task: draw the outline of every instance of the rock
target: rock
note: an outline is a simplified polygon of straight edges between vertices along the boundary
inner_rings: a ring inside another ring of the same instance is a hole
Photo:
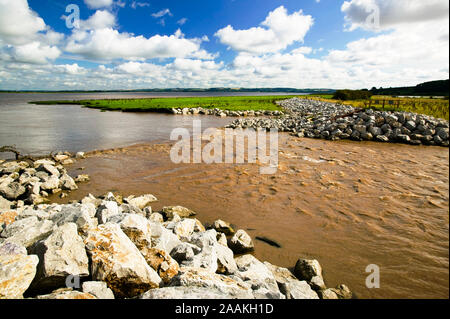
[[[97,210],[97,212],[96,216],[99,224],[103,224],[107,223],[108,219],[112,218],[112,217],[120,214],[119,208],[116,201],[103,201],[102,203]]]
[[[163,223],[164,221],[163,216],[161,214],[157,213],[153,213],[147,218],[151,221],[157,223]]]
[[[28,248],[38,241],[46,238],[52,233],[53,229],[53,222],[46,220],[39,221],[37,217],[31,217],[22,219],[10,224],[5,228],[1,234],[2,237],[7,238],[5,242],[14,243]]]
[[[47,191],[52,191],[58,189],[60,182],[59,178],[57,176],[53,175],[51,175],[46,181],[41,184],[41,189]]]
[[[144,256],[145,256],[147,250],[152,247],[151,238],[151,226],[148,220],[140,215],[130,214],[122,214],[121,217],[121,221],[118,223],[123,231]]]
[[[331,289],[329,288],[330,289],[320,290],[317,292],[319,296],[320,299],[339,299],[338,295]]]
[[[91,181],[90,180],[90,176],[86,174],[82,174],[78,175],[75,179],[76,184],[77,183],[82,183]]]
[[[60,154],[53,156],[54,160],[60,162],[61,162],[70,158],[68,155],[63,154]]]
[[[89,231],[87,237],[84,242],[91,260],[91,274],[93,279],[106,282],[109,288],[113,290],[115,296],[119,298],[129,298],[137,296],[150,289],[159,287],[161,283],[161,279],[155,271],[148,264],[137,248],[121,229],[119,225],[109,223]]]
[[[217,232],[214,230],[209,230],[202,233],[197,233],[189,238],[189,243],[194,245],[200,248],[201,252],[195,255],[191,260],[183,262],[182,265],[185,266],[197,268],[203,268],[208,270],[211,272],[216,272],[218,269],[218,257],[217,253],[216,244],[218,247],[217,238],[216,240]]]
[[[143,209],[151,203],[157,201],[157,198],[154,196],[150,194],[146,194],[148,195],[144,195],[137,197],[131,196],[127,198],[126,199],[127,203],[136,207]]]
[[[322,276],[314,276],[309,282],[309,284],[313,290],[317,291],[326,289],[326,285],[325,284]]]
[[[84,197],[81,201],[82,204],[92,203],[95,207],[99,207],[101,205],[102,201],[102,200],[95,197],[91,194],[87,195],[89,196]]]
[[[17,299],[22,298],[24,293],[28,288],[36,274],[36,267],[39,261],[38,257],[34,255],[27,256],[25,248],[12,243],[5,243],[0,245],[0,299]]]
[[[410,137],[408,135],[404,134],[397,134],[396,138],[399,142],[408,143],[410,141]]]
[[[41,165],[49,165],[54,166],[55,164],[55,162],[49,159],[42,159],[34,161],[34,167],[36,168],[40,166]]]
[[[171,231],[164,228],[161,224],[150,222],[151,232],[151,236],[152,248],[157,248],[165,251],[170,253],[173,249],[181,243],[177,236]]]
[[[75,159],[84,159],[85,157],[85,153],[83,152],[77,152],[75,157],[77,158]]]
[[[352,299],[353,297],[353,295],[349,288],[345,285],[341,284],[335,288],[331,288],[330,290],[335,293],[338,297],[340,299]]]
[[[233,228],[232,228],[230,224],[224,221],[219,219],[214,222],[214,229],[218,232],[224,233],[225,235],[230,236],[234,234],[235,232]]]
[[[216,244],[214,247],[217,257],[217,273],[226,275],[235,274],[237,271],[237,267],[236,263],[234,259],[234,255],[232,250],[220,244]]]
[[[223,246],[227,247],[228,248],[227,238],[225,234],[223,233],[217,233],[217,242]]]
[[[200,300],[223,299],[221,300],[230,299],[235,299],[237,298],[235,294],[229,294],[220,290],[220,289],[208,287],[188,287],[180,286],[178,287],[167,287],[156,289],[152,289],[141,295],[138,299],[161,300]],[[246,299],[251,297],[245,294],[241,294],[242,297]]]
[[[181,240],[188,238],[193,234],[195,230],[196,222],[194,219],[190,219],[186,218],[181,220],[173,225],[173,231],[178,237]],[[168,227],[167,227],[167,228],[171,229]]]
[[[4,229],[2,228],[5,227],[15,222],[16,218],[18,215],[17,211],[5,211],[4,213],[0,212],[0,229]]]
[[[179,264],[185,261],[189,261],[193,259],[195,255],[201,251],[197,246],[187,243],[180,243],[180,244],[173,248],[171,252],[170,253],[171,257],[175,259]]]
[[[176,260],[171,257],[168,253],[163,250],[158,249],[154,248],[149,248],[144,256],[144,257],[147,262],[158,274],[165,284],[168,284],[174,276],[178,274],[180,267]]]
[[[25,194],[26,190],[26,188],[22,185],[17,182],[13,182],[9,183],[5,182],[1,184],[0,185],[0,195],[4,197],[5,199],[10,200],[15,200],[19,198],[21,196]]]
[[[70,288],[62,288],[52,292],[51,294],[37,296],[36,299],[49,299],[62,300],[66,299],[68,300],[87,299],[96,299],[96,297],[89,293],[82,292],[76,291]]]
[[[37,273],[30,289],[35,290],[52,290],[65,285],[66,279],[69,275],[76,276],[81,278],[89,275],[88,261],[83,240],[78,234],[77,229],[77,225],[73,223],[67,223],[55,229],[51,235],[46,239],[35,244],[29,251],[39,257],[39,263]]]
[[[263,264],[271,271],[274,276],[279,288],[281,293],[285,295],[286,299],[318,299],[317,293],[313,291],[306,281],[300,281],[286,268],[278,267],[266,262]]]
[[[271,271],[261,262],[253,256],[249,254],[238,257],[235,260],[238,270],[235,275],[240,278],[251,286],[253,290],[257,290],[263,288],[267,289],[275,293],[279,293],[279,289],[275,278]]]
[[[228,243],[233,252],[238,254],[253,251],[254,247],[253,241],[252,240],[250,236],[243,230],[238,230]]]
[[[78,187],[73,179],[73,178],[66,174],[63,174],[60,179],[60,184],[59,184],[62,190],[74,190],[78,189]]]
[[[64,165],[70,165],[75,163],[75,160],[71,158],[69,158],[67,159],[62,161],[61,164]]]
[[[0,212],[2,212],[10,209],[13,203],[6,199],[1,196],[0,197]]]
[[[377,137],[376,135],[376,140],[380,142],[389,142],[389,138],[387,136],[383,135],[378,135]]]
[[[146,217],[146,215],[141,209],[130,204],[122,204],[119,209],[120,209],[123,214],[136,214],[141,216]]]
[[[318,261],[316,260],[312,260],[302,259],[300,258],[297,262],[294,269],[294,275],[300,280],[305,280],[309,283],[313,277],[318,276],[322,277],[322,269]]]
[[[180,206],[167,206],[162,209],[162,211],[165,215],[168,220],[172,220],[174,213],[175,213],[182,218],[187,218],[193,216],[197,215],[196,214],[195,212],[187,208]]]
[[[108,299],[115,299],[114,295],[111,289],[108,288],[106,283],[105,282],[97,281],[87,281],[89,282],[84,282],[82,285],[82,289],[83,293],[87,293],[92,295],[99,299],[107,300]]]
[[[173,286],[189,287],[190,289],[201,288],[206,288],[221,294],[224,294],[234,299],[254,299],[251,288],[238,278],[231,278],[226,276],[213,273],[201,268],[182,267],[178,275],[174,277],[170,285]]]
[[[60,176],[60,172],[59,171],[54,165],[50,164],[40,164],[36,169],[36,171],[41,171],[46,172],[51,175],[54,176],[58,177]]]

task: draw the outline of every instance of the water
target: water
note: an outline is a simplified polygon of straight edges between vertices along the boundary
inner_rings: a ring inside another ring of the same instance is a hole
[[[160,200],[151,206],[155,212],[164,206],[179,205],[190,208],[197,212],[199,221],[211,223],[220,218],[248,231],[253,239],[257,236],[266,237],[279,243],[283,248],[276,248],[255,240],[255,255],[261,260],[292,269],[299,257],[318,259],[323,267],[325,281],[329,288],[344,283],[361,298],[449,298],[449,153],[447,148],[344,141],[335,142],[312,139],[301,139],[284,134],[279,134],[280,165],[275,175],[261,175],[256,164],[179,164],[173,164],[169,159],[170,144],[146,144],[91,154],[88,159],[78,162],[70,168],[70,175],[86,173],[92,177],[90,184],[81,184],[79,189],[63,200],[56,197],[51,200],[67,202],[74,199],[79,200],[88,194],[101,195],[111,190],[126,195],[151,193]],[[380,289],[369,289],[365,286],[367,266],[372,264],[380,266]]]
[[[287,95],[283,93],[141,93],[80,93],[25,94],[1,93],[0,98],[0,146],[9,145],[16,145],[19,151],[25,154],[34,155],[44,155],[54,151],[66,150],[72,152],[119,147],[141,142],[164,141],[169,140],[171,131],[175,128],[192,128],[192,116],[174,116],[167,114],[140,113],[103,112],[74,105],[39,105],[27,104],[31,101],[103,99],[166,97],[199,96],[275,95]],[[222,127],[233,120],[230,118],[208,117],[202,117],[204,127]]]
[[[193,119],[202,119],[203,127],[221,127],[233,119],[204,116],[178,116],[159,114],[103,112],[78,106],[39,106],[26,103],[35,100],[64,100],[102,98],[138,98],[156,96],[152,94],[102,94],[0,94],[0,145],[16,144],[22,152],[29,154],[45,154],[57,150],[82,151],[126,147],[108,151],[92,153],[90,157],[70,167],[71,176],[87,172],[93,179],[62,201],[56,196],[51,200],[60,202],[80,199],[89,193],[100,195],[112,189],[125,195],[148,193],[156,195],[160,201],[153,206],[155,211],[166,205],[181,205],[196,210],[201,221],[210,222],[220,218],[248,231],[253,238],[257,236],[267,237],[281,244],[281,250],[256,240],[256,257],[284,267],[293,267],[298,257],[317,258],[323,266],[325,281],[331,287],[344,282],[362,298],[449,298],[449,148],[344,141],[334,142],[311,139],[299,139],[280,133],[280,165],[276,175],[259,175],[259,166],[250,164],[240,165],[172,164],[169,158],[170,145],[161,142],[167,142],[173,127],[191,128]],[[370,264],[379,265],[381,272],[381,289],[369,289],[365,288],[366,268]]]

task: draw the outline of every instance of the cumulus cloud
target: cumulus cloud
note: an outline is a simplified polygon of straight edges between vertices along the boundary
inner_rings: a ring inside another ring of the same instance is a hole
[[[43,19],[39,17],[36,13],[29,8],[27,0],[0,0],[0,37],[6,42],[13,44],[24,44],[35,38],[37,33],[46,29],[46,25]]]
[[[186,39],[179,29],[175,34],[168,36],[155,35],[149,38],[142,36],[137,36],[127,33],[122,33],[112,28],[102,28],[93,30],[75,30],[69,39],[65,50],[70,53],[77,54],[87,58],[98,60],[106,60],[123,59],[130,60],[162,58],[185,57],[191,55],[200,50],[201,39]]]
[[[56,46],[63,39],[63,35],[52,30],[46,25],[43,19],[30,9],[26,0],[0,0],[0,60],[39,64],[44,64],[59,57],[61,52]]]
[[[449,2],[441,0],[429,0],[425,1],[421,0],[350,0],[343,3],[340,10],[345,14],[348,29],[353,30],[357,28],[361,28],[369,30],[386,29],[402,25],[429,21],[433,21],[448,18],[449,14]],[[378,23],[374,23],[374,18],[378,19]]]
[[[86,20],[80,22],[80,27],[86,29],[96,29],[109,28],[114,27],[116,23],[116,19],[115,15],[114,15],[108,11],[104,10],[98,10],[90,17]]]
[[[302,10],[289,14],[287,10],[284,6],[280,6],[269,14],[260,26],[244,30],[236,30],[230,25],[217,31],[215,35],[219,38],[220,42],[228,46],[232,49],[239,52],[247,52],[256,54],[260,54],[272,52],[277,52],[296,42],[303,42],[304,38],[306,34],[313,24],[313,18],[309,15],[304,15]]]
[[[112,0],[84,0],[84,1],[89,8],[96,9],[108,7],[112,6],[114,1]]]

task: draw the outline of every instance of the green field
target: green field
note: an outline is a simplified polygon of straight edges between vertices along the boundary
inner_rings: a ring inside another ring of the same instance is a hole
[[[274,102],[294,97],[290,95],[288,96],[255,96],[215,97],[200,97],[178,98],[121,99],[66,101],[47,101],[29,102],[33,104],[50,105],[64,105],[71,104],[82,105],[89,108],[94,108],[103,110],[137,112],[160,112],[169,111],[173,108],[196,108],[201,107],[205,109],[211,109],[215,108],[232,111],[259,110],[272,110],[270,111],[283,110]]]

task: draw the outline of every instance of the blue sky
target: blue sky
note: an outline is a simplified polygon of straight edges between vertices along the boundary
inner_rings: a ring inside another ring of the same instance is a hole
[[[264,0],[177,1],[115,0],[0,0],[0,89],[128,89],[174,87],[284,87],[307,88],[359,88],[377,86],[411,85],[430,80],[448,78],[448,2],[441,0],[420,1],[416,0],[294,0],[286,1]],[[80,28],[70,29],[66,26],[66,7],[70,4],[78,5],[80,12]]]

